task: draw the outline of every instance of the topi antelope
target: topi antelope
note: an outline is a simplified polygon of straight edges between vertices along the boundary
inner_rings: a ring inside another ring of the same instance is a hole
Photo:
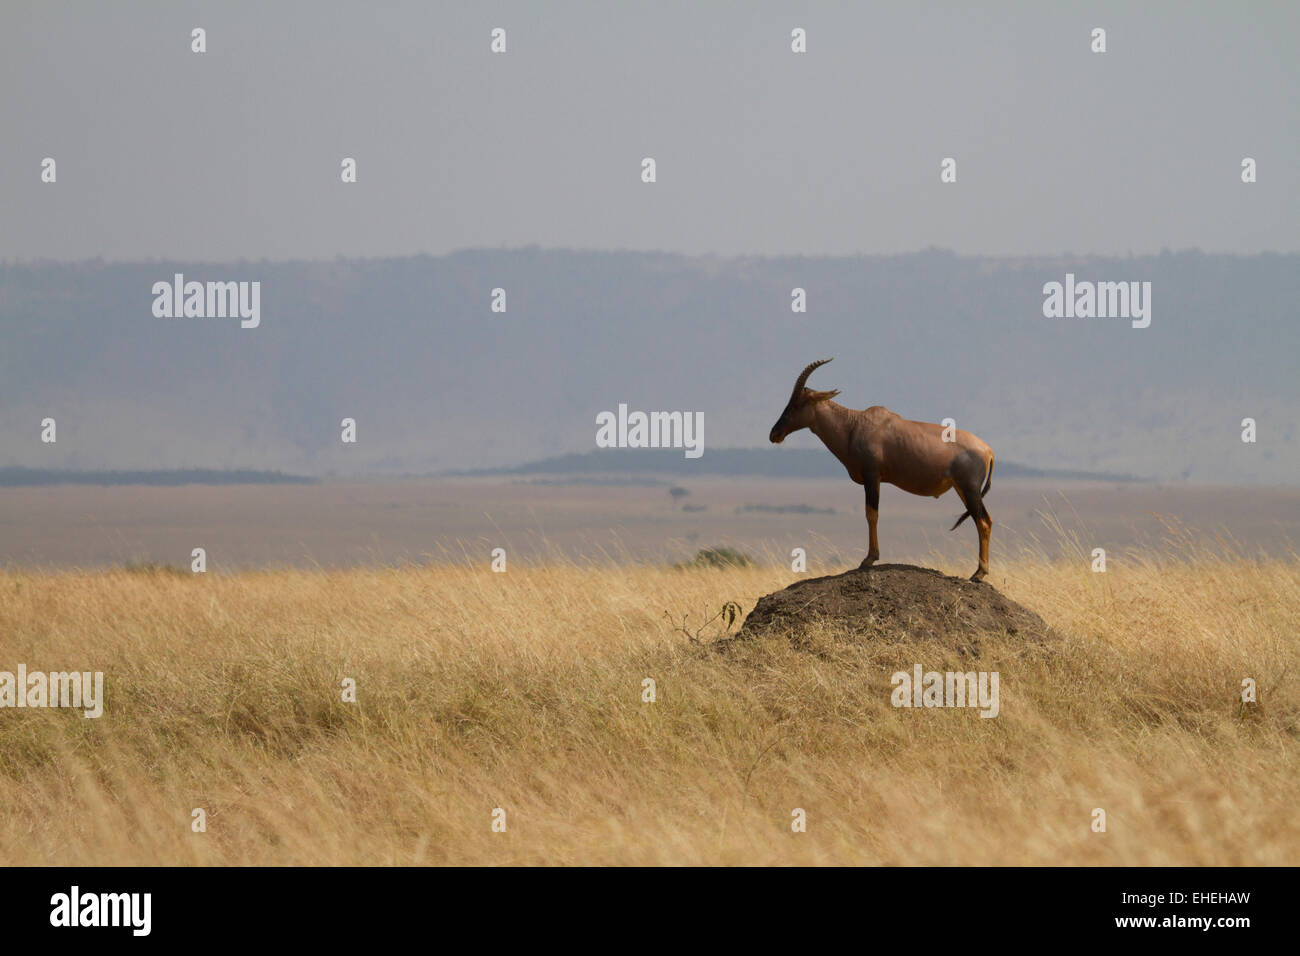
[[[977,436],[954,428],[954,441],[943,440],[944,428],[937,424],[908,420],[879,405],[856,411],[832,402],[839,390],[817,391],[804,387],[812,371],[832,359],[810,363],[798,377],[790,399],[770,433],[770,442],[779,443],[792,432],[808,427],[846,468],[851,479],[865,488],[866,516],[869,526],[869,552],[860,567],[870,567],[879,557],[877,530],[880,483],[885,481],[915,495],[938,497],[954,488],[967,509],[949,530],[954,530],[968,517],[974,517],[979,537],[979,565],[970,580],[979,582],[987,575],[992,520],[982,501],[990,489],[994,460],[993,450]]]

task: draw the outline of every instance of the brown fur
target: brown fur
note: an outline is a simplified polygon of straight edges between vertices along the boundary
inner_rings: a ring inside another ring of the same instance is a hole
[[[944,442],[942,425],[905,419],[881,405],[853,411],[832,401],[838,390],[817,391],[804,387],[809,374],[830,359],[810,364],[800,375],[790,399],[769,436],[772,443],[780,443],[789,433],[809,427],[843,465],[854,482],[864,486],[866,493],[866,514],[869,526],[869,552],[861,567],[872,565],[879,557],[877,530],[880,482],[887,482],[915,495],[938,497],[954,489],[967,509],[953,526],[954,530],[968,515],[975,519],[979,537],[979,565],[971,580],[981,580],[987,575],[992,521],[982,501],[990,486],[995,455],[989,445],[973,434],[957,428],[954,442]]]

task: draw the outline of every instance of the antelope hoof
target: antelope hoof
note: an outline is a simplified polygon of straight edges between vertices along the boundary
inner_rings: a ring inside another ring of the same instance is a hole
[[[859,566],[859,569],[865,569],[873,565],[879,558],[879,553],[869,554],[864,559]]]
[[[980,568],[973,574],[970,579],[973,582],[979,582],[984,580],[988,573],[986,569]]]

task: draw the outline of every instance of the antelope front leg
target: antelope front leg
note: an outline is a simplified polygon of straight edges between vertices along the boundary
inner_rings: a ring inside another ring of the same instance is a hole
[[[875,563],[879,557],[879,550],[877,532],[879,497],[880,486],[878,480],[868,477],[864,483],[865,489],[865,512],[869,527],[869,552],[859,567],[866,568]]]

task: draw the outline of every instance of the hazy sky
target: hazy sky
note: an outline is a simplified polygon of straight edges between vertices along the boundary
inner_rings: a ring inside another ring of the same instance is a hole
[[[401,255],[520,245],[734,254],[886,254],[938,245],[968,254],[1134,253],[1195,247],[1217,252],[1300,251],[1300,3],[1163,3],[960,3],[689,3],[49,2],[6,0],[0,8],[0,258],[237,259]],[[1258,183],[1242,185],[1239,164],[1246,155],[1258,160]],[[340,183],[342,157],[358,159],[359,183]],[[958,183],[939,183],[940,160],[957,159]],[[507,29],[507,54],[488,51],[493,27]],[[190,53],[190,30],[207,30],[208,53]],[[808,53],[791,53],[790,30],[807,29]],[[1093,27],[1106,28],[1108,53],[1089,51]],[[57,184],[40,183],[41,160],[57,160]],[[656,159],[658,183],[640,182],[640,162]]]

